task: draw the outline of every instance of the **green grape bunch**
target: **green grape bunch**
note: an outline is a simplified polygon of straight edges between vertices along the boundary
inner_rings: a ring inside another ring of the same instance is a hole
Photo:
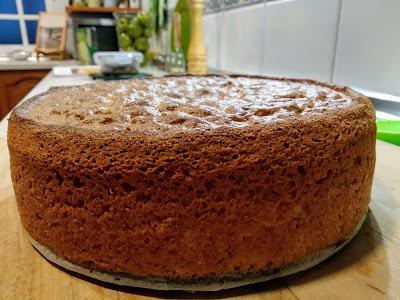
[[[142,12],[132,17],[132,16],[125,15],[120,17],[117,21],[117,26],[119,35],[118,37],[120,48],[124,51],[141,51],[144,55],[145,59],[144,63],[147,63],[152,55],[151,55],[149,38],[151,37],[154,31],[154,24],[152,16],[149,12]]]

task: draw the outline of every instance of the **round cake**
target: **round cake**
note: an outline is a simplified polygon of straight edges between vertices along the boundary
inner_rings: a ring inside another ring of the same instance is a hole
[[[336,251],[352,238],[362,224],[369,204],[375,160],[375,112],[368,98],[348,88],[313,81],[237,75],[225,76],[214,75],[200,76],[185,75],[98,83],[88,85],[52,89],[25,102],[14,110],[9,120],[8,137],[12,178],[21,221],[33,244],[45,257],[67,268],[99,279],[122,284],[162,289],[216,290],[259,281],[299,271],[314,265]]]

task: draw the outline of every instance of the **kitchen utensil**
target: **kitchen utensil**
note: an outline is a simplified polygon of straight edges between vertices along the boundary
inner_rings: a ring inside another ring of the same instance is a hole
[[[396,145],[400,146],[400,121],[392,120],[378,120],[376,121],[377,127],[377,139],[379,139]]]

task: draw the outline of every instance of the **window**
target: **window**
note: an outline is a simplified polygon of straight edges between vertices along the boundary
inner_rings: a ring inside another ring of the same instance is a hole
[[[0,0],[0,28],[6,28],[6,30],[2,30],[0,37],[0,45],[24,45],[35,44],[38,15],[39,12],[46,10],[45,0]]]

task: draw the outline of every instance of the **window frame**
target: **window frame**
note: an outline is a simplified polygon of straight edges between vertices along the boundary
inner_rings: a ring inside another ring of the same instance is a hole
[[[15,20],[19,22],[19,26],[20,30],[22,44],[0,44],[0,47],[14,47],[12,48],[21,47],[34,46],[35,44],[36,43],[30,44],[29,42],[27,30],[25,21],[38,21],[39,17],[38,14],[26,14],[24,13],[22,0],[13,0],[16,2],[17,14],[10,14],[0,13],[0,20]],[[43,0],[45,8],[46,8],[46,1]]]

